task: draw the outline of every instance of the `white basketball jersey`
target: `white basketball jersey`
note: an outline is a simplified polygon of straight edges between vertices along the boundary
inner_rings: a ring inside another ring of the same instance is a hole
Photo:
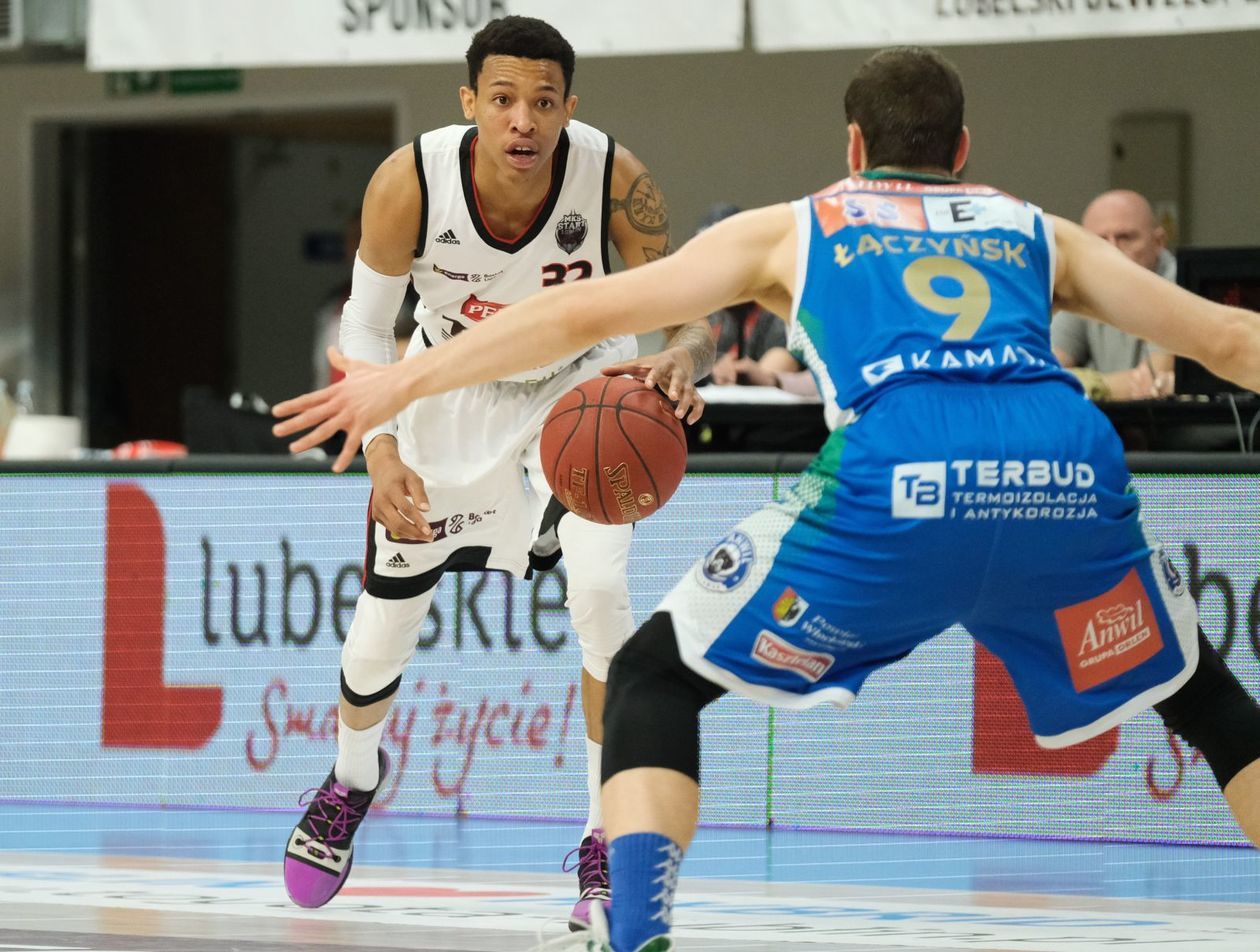
[[[473,158],[477,137],[477,127],[452,125],[417,136],[413,146],[424,206],[411,278],[420,298],[415,314],[423,346],[432,347],[494,314],[499,310],[550,285],[608,274],[609,187],[615,146],[611,137],[583,123],[571,121],[560,137],[553,158],[550,190],[534,221],[518,236],[496,236],[481,216],[473,176]],[[544,380],[580,356],[573,354],[547,365],[502,379],[517,381]]]

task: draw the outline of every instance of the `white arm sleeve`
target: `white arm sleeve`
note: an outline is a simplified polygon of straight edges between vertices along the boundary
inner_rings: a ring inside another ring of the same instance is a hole
[[[348,357],[379,364],[388,364],[397,361],[394,326],[410,280],[410,274],[394,276],[380,274],[365,264],[356,254],[353,270],[351,293],[342,311],[339,334],[339,349]],[[380,434],[396,434],[396,422],[391,420],[366,432],[363,441],[364,449]]]

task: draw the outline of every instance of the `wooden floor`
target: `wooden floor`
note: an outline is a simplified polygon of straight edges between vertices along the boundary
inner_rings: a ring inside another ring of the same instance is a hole
[[[285,952],[301,948],[361,950],[410,949],[419,952],[524,952],[536,945],[540,928],[546,937],[560,936],[571,898],[571,876],[369,867],[357,870],[342,894],[320,911],[301,910],[286,901],[276,864],[0,851],[0,951],[80,952],[174,950],[185,952]],[[716,880],[683,879],[674,916],[679,949],[744,951],[800,948],[802,952],[977,949],[1052,952],[1127,949],[1183,949],[1189,952],[1256,952],[1260,947],[1260,904],[1139,899]]]

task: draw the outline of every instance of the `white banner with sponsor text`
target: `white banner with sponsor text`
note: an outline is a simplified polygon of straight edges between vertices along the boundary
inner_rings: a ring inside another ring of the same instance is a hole
[[[734,50],[743,47],[745,18],[742,0],[641,0],[633,4],[606,2],[576,3],[571,0],[266,0],[91,0],[88,29],[88,65],[93,70],[151,70],[220,67],[260,67],[461,61],[473,35],[491,20],[512,14],[537,17],[555,25],[581,56],[692,52]]]
[[[870,48],[908,44],[932,45],[998,43],[1084,38],[1196,33],[1260,29],[1260,0],[880,0],[752,0],[753,47],[765,53],[807,49]]]
[[[0,764],[0,802],[84,804],[94,808],[171,806],[258,809],[292,805],[301,792],[321,781],[335,758],[339,661],[360,591],[368,483],[364,477],[261,475],[102,477],[0,476]],[[564,563],[556,570],[518,581],[501,572],[450,574],[441,579],[381,739],[393,765],[376,804],[399,812],[580,821],[586,803],[585,733],[578,683],[582,657],[565,606]],[[669,504],[670,518],[649,519],[635,535],[632,563],[634,615],[645,620],[666,588],[735,520],[761,505],[773,492],[771,476],[713,476],[687,480]],[[752,738],[725,751],[713,767],[721,786],[705,804],[714,821],[760,824],[765,816],[765,796],[749,796],[767,777],[767,711],[748,702],[725,699],[712,709],[723,734]]]
[[[0,804],[75,806],[104,817],[113,806],[275,810],[321,780],[335,759],[339,655],[358,599],[368,481],[359,475],[186,475],[126,477],[0,475]],[[1205,763],[1148,712],[1088,743],[1059,752],[1037,749],[1006,673],[956,629],[872,677],[848,711],[775,712],[741,699],[724,698],[704,714],[705,822],[832,829],[1224,844],[1244,842]],[[562,571],[522,581],[477,573],[443,578],[382,739],[394,765],[377,803],[396,812],[575,821],[584,813],[585,779],[582,712],[576,689],[581,658],[565,607]],[[1257,476],[1140,475],[1135,480],[1148,526],[1160,538],[1200,607],[1203,628],[1252,695],[1260,695],[1260,554],[1254,543],[1260,512]],[[770,476],[689,475],[666,508],[636,528],[629,569],[635,618],[643,621],[678,578],[733,524],[771,498],[783,482]]]

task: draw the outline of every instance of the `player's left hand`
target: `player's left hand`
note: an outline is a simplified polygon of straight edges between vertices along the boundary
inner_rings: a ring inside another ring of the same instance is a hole
[[[277,404],[272,409],[272,414],[284,420],[273,426],[272,433],[278,437],[285,437],[313,427],[309,433],[290,443],[290,452],[296,454],[321,444],[339,430],[346,432],[345,445],[331,467],[334,472],[344,472],[356,455],[367,430],[395,416],[409,401],[390,384],[390,369],[399,365],[374,364],[346,357],[333,347],[329,347],[327,353],[330,364],[336,369],[344,371],[347,376],[330,386]]]
[[[642,380],[647,388],[658,388],[676,404],[675,416],[690,424],[697,422],[704,411],[705,403],[697,392],[693,381],[695,369],[693,358],[685,347],[672,347],[655,354],[612,365],[603,369],[603,374],[607,376],[629,375]]]

